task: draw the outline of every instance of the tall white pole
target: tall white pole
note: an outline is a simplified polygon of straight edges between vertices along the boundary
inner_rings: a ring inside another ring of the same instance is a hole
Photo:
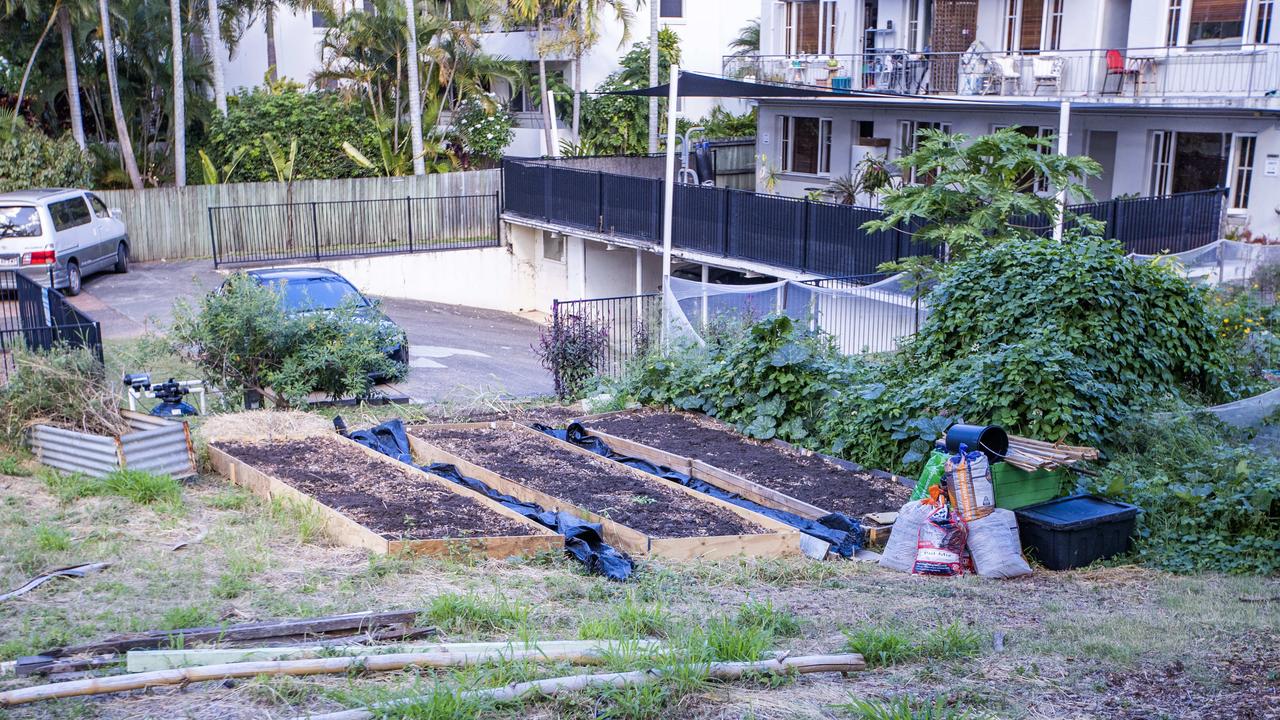
[[[1060,103],[1057,151],[1059,155],[1067,155],[1069,138],[1070,122],[1070,102],[1065,100]],[[1054,240],[1061,241],[1064,233],[1065,215],[1067,204],[1066,189],[1062,188],[1058,194],[1058,212],[1053,234]]]
[[[659,84],[659,65],[660,49],[659,44],[660,32],[659,23],[660,19],[659,0],[650,0],[649,86],[653,87]],[[658,97],[650,97],[649,102],[648,133],[648,151],[651,155],[657,152],[658,142]]]
[[[663,223],[663,288],[668,287],[671,271],[672,232],[675,171],[675,153],[676,141],[678,88],[680,71],[678,65],[672,64],[670,71],[668,102],[667,135],[664,194]]]

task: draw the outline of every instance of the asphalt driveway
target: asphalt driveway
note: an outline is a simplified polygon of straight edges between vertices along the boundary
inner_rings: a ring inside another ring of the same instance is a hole
[[[382,300],[385,313],[407,332],[410,345],[410,370],[408,378],[395,386],[416,402],[470,402],[485,396],[526,397],[553,393],[552,379],[540,365],[532,348],[538,341],[539,323],[511,313],[452,305],[386,298]],[[86,278],[82,295],[70,299],[73,305],[101,323],[106,339],[129,339],[151,332],[162,332],[172,323],[174,303],[182,299],[192,303],[221,284],[226,273],[214,269],[209,261],[135,263],[127,275],[104,274]]]

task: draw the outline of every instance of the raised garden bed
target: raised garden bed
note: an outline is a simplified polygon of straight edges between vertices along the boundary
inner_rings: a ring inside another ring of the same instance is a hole
[[[784,524],[604,458],[513,422],[410,426],[409,435],[417,462],[451,462],[463,472],[523,501],[534,502],[549,510],[564,510],[603,526],[606,541],[628,552],[678,559],[725,557],[799,555],[801,534]]]
[[[335,435],[295,439],[210,443],[210,461],[219,472],[263,497],[289,500],[323,515],[326,533],[341,543],[384,553],[410,552],[431,555],[477,552],[489,557],[502,557],[563,549],[562,537],[468,489],[379,454],[359,444]]]
[[[98,434],[44,424],[33,425],[27,433],[27,443],[40,463],[67,472],[102,477],[118,469],[142,470],[179,479],[197,475],[195,453],[188,424],[184,421],[176,421],[127,410],[121,410],[122,423],[133,431],[120,434]]]
[[[666,452],[668,456],[688,458],[701,463],[697,468],[708,482],[739,492],[750,499],[814,519],[830,512],[840,512],[855,520],[867,513],[897,511],[909,498],[912,489],[887,472],[869,470],[779,443],[754,441],[710,418],[693,414],[648,410],[638,410],[583,418],[580,423],[607,443],[621,439]],[[617,449],[621,452],[634,452],[625,443]],[[740,492],[744,487],[756,496]],[[787,498],[779,503],[778,494]]]

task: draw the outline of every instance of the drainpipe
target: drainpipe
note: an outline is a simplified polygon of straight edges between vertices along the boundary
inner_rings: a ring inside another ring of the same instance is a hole
[[[1068,146],[1070,122],[1070,101],[1064,100],[1060,104],[1058,135],[1058,155],[1068,155]],[[1054,240],[1061,242],[1063,235],[1067,202],[1066,189],[1064,188],[1059,191],[1057,199],[1058,203],[1058,212],[1053,233]]]
[[[663,218],[662,230],[663,246],[663,290],[665,303],[665,295],[669,290],[671,267],[673,208],[675,173],[675,149],[678,89],[680,71],[679,66],[673,63],[670,70],[668,105],[667,142],[666,149]],[[667,326],[667,314],[664,310],[661,338],[662,345],[665,349],[669,340]],[[655,5],[657,0],[651,0]]]

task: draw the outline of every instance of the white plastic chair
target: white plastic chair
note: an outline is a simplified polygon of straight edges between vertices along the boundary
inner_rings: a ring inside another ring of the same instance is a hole
[[[1015,94],[1020,94],[1022,77],[1018,58],[1010,55],[1001,55],[990,58],[995,81],[1001,95],[1006,94],[1006,87],[1012,82],[1016,91]]]

